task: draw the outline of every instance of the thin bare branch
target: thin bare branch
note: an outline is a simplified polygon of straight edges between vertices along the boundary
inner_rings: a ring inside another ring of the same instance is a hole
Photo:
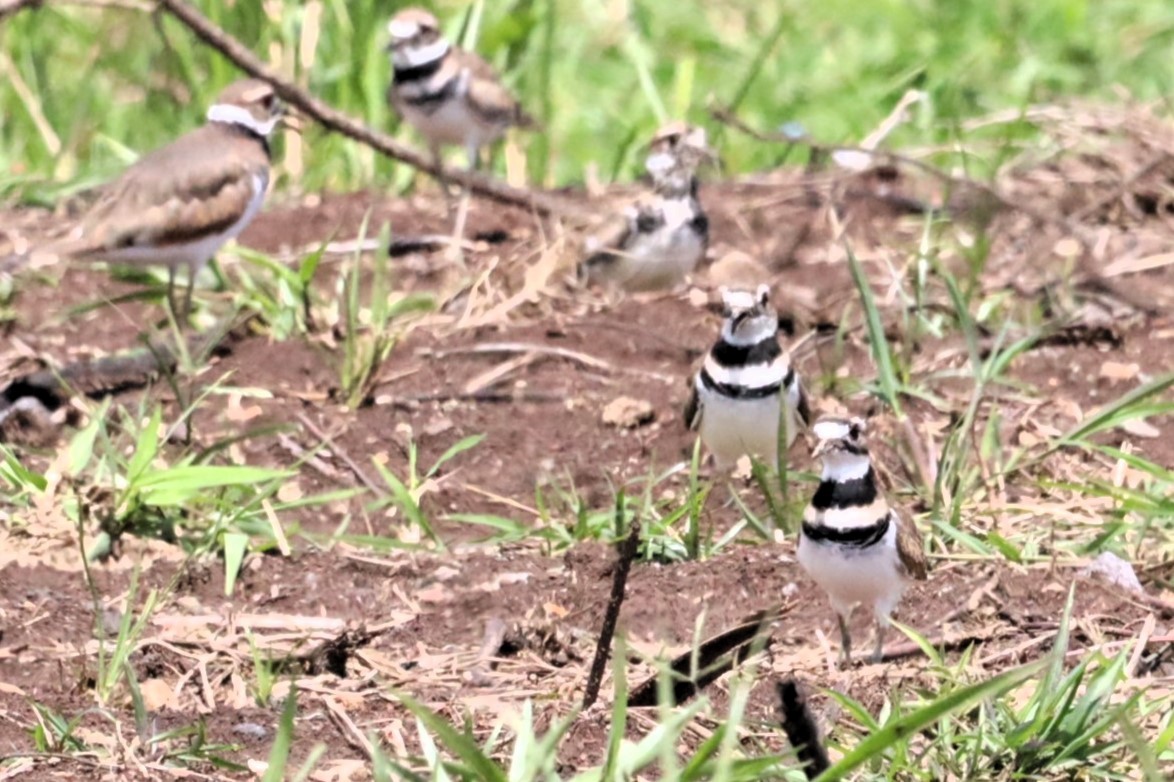
[[[305,116],[311,118],[324,127],[368,146],[383,154],[427,173],[443,181],[453,181],[472,191],[500,202],[528,208],[545,215],[572,216],[582,211],[573,204],[545,193],[515,187],[476,172],[439,166],[428,155],[402,144],[388,135],[370,128],[359,121],[335,109],[279,75],[239,41],[218,27],[193,6],[183,0],[159,0],[159,6],[194,33],[198,37],[246,72],[271,84],[280,97]]]
[[[993,186],[977,180],[955,176],[923,160],[892,152],[878,152],[872,149],[847,145],[824,145],[804,137],[794,137],[779,133],[765,133],[749,126],[724,107],[716,106],[709,110],[714,119],[758,140],[767,143],[781,143],[806,147],[821,152],[841,151],[856,152],[872,156],[880,160],[890,160],[921,170],[953,188],[967,188],[980,191],[1005,208],[1022,213],[1041,226],[1055,226],[1074,238],[1088,251],[1092,250],[1093,242],[1075,222],[1062,215],[1047,214],[1030,205],[1012,199]]]
[[[35,8],[39,7],[43,4],[44,0],[0,0],[0,22],[7,17],[27,8]]]
[[[618,557],[613,574],[612,588],[600,631],[595,653],[584,690],[583,709],[589,709],[597,700],[607,661],[611,655],[611,647],[619,615],[626,593],[626,582],[633,562],[639,550],[640,538],[640,526],[638,520],[632,519],[627,537],[618,545]],[[622,518],[622,492],[617,501],[616,515],[619,522]]]

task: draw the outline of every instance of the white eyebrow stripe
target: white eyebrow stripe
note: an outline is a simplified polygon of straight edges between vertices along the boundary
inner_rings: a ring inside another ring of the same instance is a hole
[[[392,20],[388,25],[388,33],[392,38],[401,39],[407,39],[416,35],[419,31],[419,25],[414,22],[402,20]]]
[[[731,311],[736,312],[750,310],[756,306],[756,301],[752,292],[736,290],[734,291],[726,291],[723,295],[723,302]]]
[[[816,437],[822,440],[828,440],[841,439],[847,437],[851,428],[847,423],[839,421],[821,421],[816,423],[812,430]]]
[[[230,104],[213,104],[207,111],[207,121],[231,124],[245,127],[262,136],[269,136],[279,121],[279,117],[274,116],[263,122],[256,119],[252,114],[242,107]]]

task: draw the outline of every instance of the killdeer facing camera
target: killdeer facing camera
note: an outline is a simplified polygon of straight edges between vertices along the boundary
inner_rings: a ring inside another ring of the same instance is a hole
[[[584,243],[585,258],[579,266],[579,277],[589,283],[600,283],[630,291],[644,291],[674,287],[683,282],[704,257],[708,244],[708,219],[697,198],[698,181],[695,172],[702,161],[717,159],[707,143],[705,130],[676,122],[660,128],[651,143],[645,165],[653,184],[652,196],[634,204],[612,218]]]
[[[926,580],[927,566],[922,540],[912,520],[903,520],[888,505],[878,485],[866,442],[866,425],[862,419],[823,418],[812,429],[819,441],[813,453],[823,461],[821,481],[804,514],[798,548],[798,562],[827,594],[837,614],[841,636],[841,661],[846,664],[851,660],[851,642],[848,621],[854,608],[862,603],[870,609],[877,623],[876,642],[872,662],[882,660],[884,632],[909,580]]]
[[[105,261],[117,264],[156,264],[166,266],[169,273],[168,300],[177,318],[185,319],[190,312],[192,288],[196,274],[225,242],[238,236],[258,213],[264,200],[270,173],[269,136],[283,118],[283,107],[271,86],[256,79],[239,80],[225,89],[207,112],[207,124],[142,157],[102,191],[101,196],[66,237],[42,249],[71,259]],[[174,285],[176,270],[185,267],[189,275],[182,313],[175,308]]]
[[[770,302],[770,287],[763,284],[755,292],[722,290],[725,318],[718,341],[714,344],[695,378],[693,392],[685,411],[685,419],[691,429],[699,430],[702,442],[713,455],[716,469],[727,470],[743,455],[757,456],[772,465],[777,464],[780,426],[785,427],[785,445],[789,447],[796,437],[800,425],[807,425],[811,414],[805,392],[788,354],[778,341],[778,317]]]

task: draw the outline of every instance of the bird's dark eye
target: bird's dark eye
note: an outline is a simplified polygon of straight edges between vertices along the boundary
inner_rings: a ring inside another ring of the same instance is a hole
[[[860,428],[858,424],[851,424],[849,428],[849,437],[851,440],[855,440],[859,439],[861,433]]]

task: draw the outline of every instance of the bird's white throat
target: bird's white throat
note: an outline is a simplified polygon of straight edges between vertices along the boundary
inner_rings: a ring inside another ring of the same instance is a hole
[[[867,455],[850,453],[840,451],[824,454],[823,461],[822,480],[838,482],[860,479],[866,476],[870,467],[870,460]]]
[[[754,345],[776,335],[778,328],[777,320],[767,315],[757,315],[742,322],[736,332],[733,327],[733,319],[727,319],[722,326],[722,336],[725,341],[734,345],[745,346]]]
[[[207,111],[207,121],[233,124],[244,127],[257,134],[266,137],[270,135],[281,118],[275,116],[263,121],[258,120],[248,111],[242,107],[230,104],[214,104]]]
[[[450,47],[449,42],[445,39],[440,39],[428,45],[417,47],[407,47],[393,51],[392,58],[394,66],[400,69],[414,69],[438,61],[447,55]]]

